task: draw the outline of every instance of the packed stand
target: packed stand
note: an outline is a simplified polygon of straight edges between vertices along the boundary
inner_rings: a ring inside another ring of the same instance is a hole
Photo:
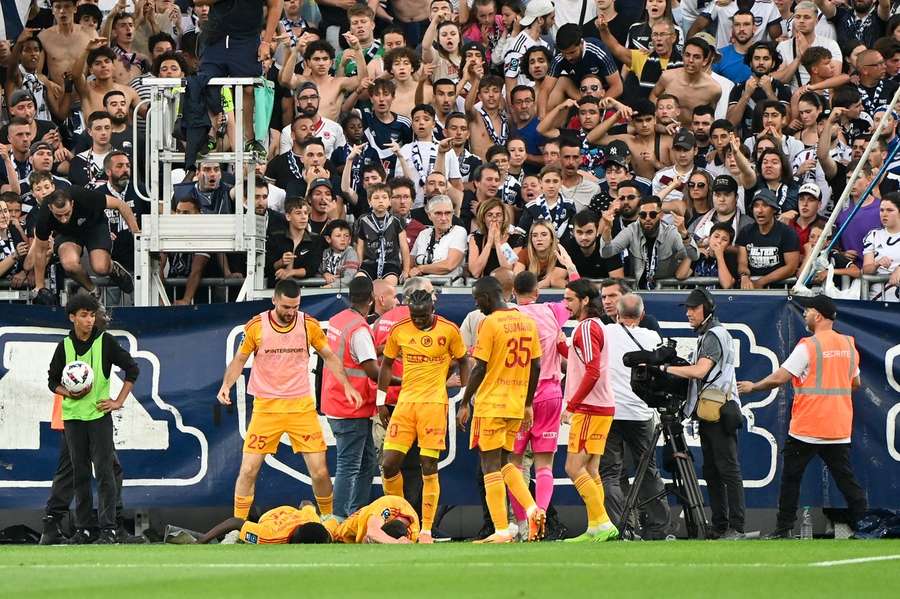
[[[105,276],[126,295],[133,290],[134,245],[141,217],[151,211],[143,174],[147,103],[153,78],[180,78],[176,141],[186,160],[177,167],[174,197],[153,197],[177,214],[227,214],[235,211],[234,169],[207,156],[233,149],[236,101],[230,89],[206,85],[213,77],[262,77],[268,84],[245,90],[243,139],[257,166],[251,207],[266,223],[265,277],[270,287],[283,278],[338,289],[360,275],[394,285],[419,274],[443,285],[467,285],[497,270],[534,272],[542,288],[561,288],[575,279],[625,278],[644,291],[678,282],[715,288],[782,289],[792,284],[824,227],[882,116],[889,116],[835,224],[845,227],[829,255],[813,264],[810,287],[841,288],[867,273],[888,279],[870,287],[871,299],[900,301],[900,159],[896,159],[898,112],[890,104],[900,81],[900,4],[889,0],[624,1],[414,0],[235,0],[17,1],[18,20],[5,9],[0,54],[3,71],[3,124],[0,135],[0,278],[5,287],[34,290],[37,302],[53,303],[66,278],[97,293],[91,274]],[[182,253],[160,257],[162,281],[178,281],[177,304],[217,297],[201,290],[211,279],[240,281],[246,274],[245,255]]]

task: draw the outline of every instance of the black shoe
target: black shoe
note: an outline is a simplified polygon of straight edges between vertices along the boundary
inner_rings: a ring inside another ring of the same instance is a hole
[[[267,154],[267,149],[261,141],[255,139],[246,142],[244,151],[248,153],[255,154],[264,160]]]
[[[792,528],[776,528],[773,532],[765,536],[763,540],[791,540],[795,539]]]
[[[142,535],[131,535],[124,526],[121,526],[116,529],[116,535],[119,543],[124,544],[147,544],[149,541]]]
[[[62,532],[60,520],[56,517],[47,515],[42,518],[43,524],[43,530],[39,541],[39,545],[50,545],[65,544],[68,539]]]
[[[730,541],[734,540],[743,540],[745,537],[744,533],[731,528],[729,528],[717,538],[720,540]]]
[[[67,544],[74,545],[82,545],[95,543],[95,539],[90,535],[90,531],[86,529],[78,529],[73,536],[68,539]]]
[[[115,261],[112,261],[109,276],[110,278],[124,293],[129,294],[133,293],[134,289],[134,281],[131,273],[130,273],[119,263]]]
[[[116,529],[103,529],[95,543],[100,545],[113,544],[118,544],[121,542],[117,533]]]

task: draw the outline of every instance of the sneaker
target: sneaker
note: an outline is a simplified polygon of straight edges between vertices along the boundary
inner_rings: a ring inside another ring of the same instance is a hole
[[[546,512],[538,506],[528,518],[529,530],[528,541],[535,541],[544,537],[546,525]]]
[[[234,530],[226,534],[221,543],[222,544],[237,544],[240,538],[240,531]]]
[[[739,540],[743,540],[745,537],[744,533],[730,528],[723,533],[723,534],[719,536],[719,540],[728,541]]]
[[[164,533],[164,543],[169,544],[184,545],[197,543],[197,539],[187,531],[179,527],[167,524]]]
[[[197,154],[198,158],[202,158],[206,156],[210,153],[215,151],[217,147],[217,142],[216,138],[212,137],[208,137],[206,144],[202,146],[197,150]]]
[[[614,525],[610,525],[610,528],[602,529],[593,535],[592,542],[604,542],[617,540],[619,537],[619,531]]]
[[[112,261],[109,276],[110,278],[124,293],[129,294],[133,293],[134,289],[134,282],[132,274],[125,269],[121,264],[116,261]]]
[[[849,539],[853,537],[853,530],[848,524],[844,523],[834,523],[834,539],[838,540]]]
[[[115,529],[103,529],[95,543],[99,545],[114,544],[119,544],[120,540]]]
[[[43,530],[39,541],[39,545],[50,545],[65,544],[67,540],[62,531],[59,519],[53,516],[46,515],[42,518],[43,524]]]
[[[434,540],[431,532],[425,532],[424,533],[420,532],[418,539],[418,544],[433,544]]]
[[[72,537],[67,540],[66,544],[75,545],[81,545],[90,544],[94,543],[95,539],[90,535],[90,531],[86,529],[78,529]]]
[[[245,143],[245,152],[253,153],[258,155],[264,158],[267,154],[267,150],[261,141],[257,140],[251,140]]]
[[[145,544],[149,543],[148,539],[142,535],[131,535],[124,527],[120,527],[115,531],[120,543],[125,544]]]
[[[793,534],[793,528],[778,528],[772,532],[764,537],[764,540],[792,540],[795,538]]]
[[[512,543],[513,539],[511,535],[505,533],[501,533],[495,532],[486,538],[481,540],[476,540],[472,543],[481,544],[497,544]]]
[[[590,533],[586,532],[578,536],[571,538],[563,539],[563,542],[568,543],[577,543],[592,542],[594,539],[594,535]]]

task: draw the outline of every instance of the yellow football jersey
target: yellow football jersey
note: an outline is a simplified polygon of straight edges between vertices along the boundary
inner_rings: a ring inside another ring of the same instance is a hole
[[[459,359],[465,355],[466,349],[458,328],[455,324],[437,315],[433,325],[428,331],[417,328],[410,319],[402,320],[392,327],[384,347],[384,355],[393,360],[402,355],[403,365],[403,379],[398,402],[429,403],[448,403],[446,380],[452,359]]]
[[[308,505],[298,509],[291,506],[282,506],[274,508],[264,513],[257,522],[245,522],[240,529],[239,537],[244,543],[255,544],[286,544],[297,527],[309,523],[322,521],[313,506]]]
[[[334,537],[335,542],[340,542],[350,544],[362,544],[365,540],[369,520],[373,517],[381,518],[382,522],[380,526],[395,519],[399,516],[403,516],[411,522],[407,536],[413,542],[417,541],[420,528],[418,516],[412,506],[403,497],[387,495],[376,500],[352,514],[340,524]]]
[[[474,398],[474,417],[523,418],[532,360],[542,356],[537,326],[532,318],[518,309],[497,309],[483,320],[478,331],[473,356],[487,363],[485,377]]]

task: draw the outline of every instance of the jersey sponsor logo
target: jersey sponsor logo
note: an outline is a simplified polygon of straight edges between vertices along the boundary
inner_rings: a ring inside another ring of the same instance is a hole
[[[258,544],[258,536],[254,533],[249,532],[245,534],[245,542],[249,544]]]

